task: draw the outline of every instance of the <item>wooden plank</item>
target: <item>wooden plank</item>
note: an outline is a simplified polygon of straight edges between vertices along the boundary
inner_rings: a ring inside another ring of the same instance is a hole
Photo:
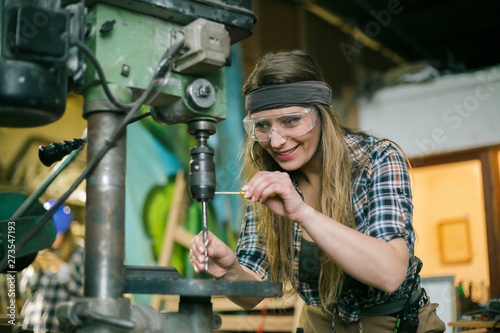
[[[169,213],[166,223],[160,255],[157,264],[159,266],[168,266],[170,262],[173,251],[177,227],[180,223],[184,222],[187,209],[187,203],[186,182],[184,178],[184,172],[181,170],[176,174],[174,191]],[[154,295],[151,300],[151,306],[158,311],[160,310],[162,295]]]
[[[221,327],[217,330],[218,332],[225,331],[249,331],[256,332],[260,327],[266,332],[292,332],[293,316],[269,316],[263,317],[259,315],[221,315],[222,323]]]
[[[221,332],[226,331],[251,331],[255,332],[263,326],[263,330],[267,332],[294,332],[294,328],[298,325],[298,318],[296,305],[298,297],[296,295],[286,298],[270,299],[269,304],[263,301],[252,310],[260,310],[265,306],[267,306],[268,311],[266,316],[241,314],[237,315],[226,314],[221,316],[222,320],[222,327],[215,331]],[[214,314],[220,311],[246,311],[232,302],[224,296],[212,296],[212,302]],[[168,295],[162,298],[166,301],[166,312],[178,312],[179,295]],[[280,314],[280,311],[288,310],[296,308],[294,312],[289,314]]]
[[[448,323],[448,326],[453,327],[472,328],[490,328],[494,325],[494,321],[458,321],[456,322],[452,322]]]
[[[213,296],[211,299],[214,312],[225,311],[246,311],[234,303],[224,296]],[[293,296],[286,299],[281,298],[275,299],[276,298],[271,299],[267,305],[268,310],[279,310],[290,309],[295,308],[296,304],[297,297]],[[164,299],[167,301],[166,311],[171,312],[177,312],[178,310],[179,296],[174,295]],[[255,307],[251,310],[261,310],[264,306],[264,302],[261,302]]]
[[[492,149],[481,153],[480,157],[482,168],[483,187],[484,199],[484,203],[486,226],[486,232],[488,251],[488,256],[490,279],[490,297],[500,293],[500,207],[500,181],[498,157],[497,158],[498,150]]]
[[[421,156],[414,158],[410,159],[413,167],[419,167],[452,163],[472,160],[476,159],[480,159],[481,154],[486,151],[492,151],[500,149],[500,145],[493,145],[491,146],[468,149],[466,150],[443,153],[432,155]]]
[[[184,226],[179,225],[175,228],[174,237],[175,241],[181,245],[188,249],[190,248],[190,244],[195,235],[189,231],[184,228]]]

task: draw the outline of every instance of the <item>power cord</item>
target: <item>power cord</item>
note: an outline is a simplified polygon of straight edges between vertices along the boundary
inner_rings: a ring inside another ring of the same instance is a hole
[[[151,112],[149,111],[146,112],[137,116],[130,120],[129,124],[131,124],[138,121],[143,119],[151,115]]]
[[[16,218],[13,220],[19,221],[30,220],[42,217],[44,215],[32,215],[28,216],[24,216]],[[0,224],[5,223],[12,222],[13,219],[8,219],[4,220],[0,220]]]
[[[76,46],[90,59],[94,66],[97,72],[102,86],[106,95],[112,104],[113,103],[116,107],[122,110],[128,110],[134,106],[134,103],[130,104],[127,104],[117,101],[111,92],[103,70],[98,60],[90,49],[83,43],[72,36],[68,33],[64,33],[62,36],[63,40],[65,38],[69,39],[70,45]]]

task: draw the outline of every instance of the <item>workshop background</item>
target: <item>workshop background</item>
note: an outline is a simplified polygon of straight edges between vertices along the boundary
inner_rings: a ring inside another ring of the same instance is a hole
[[[258,18],[253,36],[232,47],[232,65],[227,71],[227,119],[217,125],[217,132],[208,142],[215,150],[218,190],[239,190],[239,154],[244,134],[241,123],[244,113],[241,86],[258,58],[270,51],[300,49],[309,53],[317,60],[333,90],[335,107],[345,126],[363,130],[399,143],[413,162],[414,225],[417,234],[416,255],[425,262],[421,274],[430,283],[451,283],[454,289],[438,296],[442,311],[451,307],[450,319],[454,320],[459,314],[486,304],[500,295],[500,47],[499,1],[436,0],[432,1],[364,0],[342,1],[318,0],[253,0],[253,6]],[[127,127],[126,262],[130,265],[155,265],[159,259],[178,172],[188,170],[189,150],[194,144],[183,125],[165,126],[146,119]],[[30,194],[51,170],[38,161],[38,146],[81,137],[87,125],[81,115],[82,97],[71,92],[64,117],[51,125],[32,128],[0,128],[0,191],[17,191]],[[234,248],[241,220],[241,202],[238,197],[216,197],[210,206],[210,228]],[[81,154],[42,196],[42,201],[60,196],[85,167],[85,152]],[[81,226],[84,220],[85,188],[84,184],[66,202],[74,211],[77,233],[84,237]],[[175,243],[170,263],[186,277],[195,276],[187,261],[187,249]],[[194,234],[201,230],[199,204],[186,203],[183,227]],[[256,325],[264,331],[292,331],[291,327],[271,324],[268,317],[266,324],[259,320]],[[135,304],[149,304],[154,297],[134,295]],[[247,327],[240,323],[240,331]]]

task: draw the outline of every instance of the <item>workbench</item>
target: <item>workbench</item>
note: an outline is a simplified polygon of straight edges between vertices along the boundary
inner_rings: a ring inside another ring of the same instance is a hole
[[[470,333],[476,333],[489,332],[495,321],[454,321],[456,322],[452,322],[448,323],[448,326],[453,327],[467,329],[462,331]],[[500,332],[500,323],[496,323],[498,324],[495,327],[494,332]]]

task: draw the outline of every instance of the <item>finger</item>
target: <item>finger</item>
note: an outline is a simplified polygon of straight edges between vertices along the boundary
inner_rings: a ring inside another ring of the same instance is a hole
[[[203,240],[202,232],[201,232],[195,236],[192,240],[190,244],[190,249],[194,252],[204,251]]]
[[[257,201],[255,200],[258,199],[258,194],[259,185],[263,186],[262,185],[262,182],[266,180],[266,176],[271,173],[269,172],[259,171],[261,172],[256,173],[249,182],[242,187],[242,190],[246,192],[245,193],[244,198],[249,199],[253,201]]]
[[[251,178],[249,182],[242,186],[241,191],[245,191],[244,198],[248,199],[252,197],[256,184],[260,181],[261,177],[267,173],[268,172],[263,171],[259,171]]]
[[[191,249],[189,255],[189,259],[193,264],[196,260],[196,255]]]
[[[195,255],[191,252],[189,256],[189,259],[191,266],[195,267],[197,264],[197,260]]]
[[[195,235],[191,241],[190,245],[190,249],[194,251],[197,251],[198,247],[199,239],[200,234],[196,235]]]
[[[198,271],[196,272],[200,272],[205,271],[205,267],[204,263],[202,263],[198,262],[198,264],[197,262],[194,268]]]
[[[270,198],[276,198],[277,196],[277,192],[280,188],[281,187],[274,184],[265,188],[261,193],[259,201],[262,202],[263,202]]]
[[[280,172],[275,172],[267,178],[269,185],[262,190],[261,194],[262,200],[266,200],[269,198],[277,196],[281,197],[283,199],[289,195],[292,194],[292,195],[297,193],[296,189],[288,173]]]
[[[201,258],[198,258],[200,257],[193,254],[191,255],[190,256],[190,263],[193,268],[197,273],[204,270],[204,260],[202,261],[198,260]]]
[[[258,182],[254,188],[254,191],[251,200],[253,201],[257,201],[261,202],[265,199],[263,197],[266,190],[272,188],[273,184],[271,179],[270,181],[270,179],[266,177]],[[270,190],[273,191],[272,189]]]
[[[209,258],[212,258],[216,256],[216,250],[214,246],[210,246],[210,241],[209,243],[209,247],[208,245],[207,253]]]
[[[196,263],[194,258],[190,258],[190,264],[193,269],[197,272],[198,272],[198,268],[197,263]]]
[[[262,202],[271,196],[276,196],[276,192],[286,186],[282,172],[268,172],[261,175],[258,181],[254,183],[253,194],[250,200]]]

